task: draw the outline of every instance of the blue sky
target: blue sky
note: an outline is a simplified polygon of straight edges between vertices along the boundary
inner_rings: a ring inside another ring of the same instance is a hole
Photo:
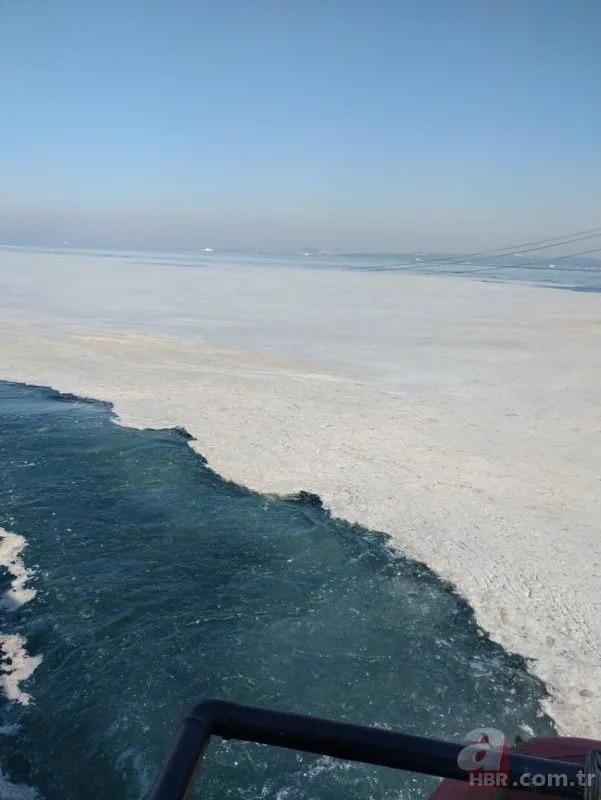
[[[65,239],[77,244],[122,247],[250,247],[284,249],[308,246],[350,249],[472,249],[556,235],[601,224],[601,3],[595,0],[0,0],[0,243],[54,244]]]

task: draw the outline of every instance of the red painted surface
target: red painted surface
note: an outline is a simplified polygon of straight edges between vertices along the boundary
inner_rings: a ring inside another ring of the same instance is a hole
[[[521,753],[538,757],[554,759],[560,761],[583,764],[589,750],[596,749],[601,749],[601,742],[593,740],[573,738],[552,737],[533,739],[524,747],[511,748],[510,752]],[[430,796],[430,800],[497,800],[502,791],[505,800],[533,800],[533,793],[514,790],[505,792],[497,787],[473,787],[461,781],[445,779]],[[537,794],[537,798],[552,797],[551,795]]]

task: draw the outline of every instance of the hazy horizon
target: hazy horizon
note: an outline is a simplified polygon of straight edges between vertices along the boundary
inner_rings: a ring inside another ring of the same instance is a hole
[[[597,226],[601,209],[601,57],[596,34],[601,25],[601,6],[594,0],[568,4],[560,0],[502,1],[305,0],[281,5],[270,0],[142,2],[56,0],[50,5],[22,3],[3,6],[1,19],[0,84],[7,122],[0,131],[0,243],[29,246],[58,246],[66,240],[80,247],[171,250],[224,249],[274,251],[306,248],[341,251],[466,252],[550,237]]]

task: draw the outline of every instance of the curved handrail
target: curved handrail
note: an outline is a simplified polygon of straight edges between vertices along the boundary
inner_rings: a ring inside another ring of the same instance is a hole
[[[446,778],[468,781],[471,774],[458,766],[458,756],[466,745],[409,735],[381,729],[325,720],[314,717],[275,711],[212,699],[198,703],[180,725],[169,757],[147,800],[184,800],[211,736],[259,743]],[[584,792],[581,765],[511,752],[508,756],[508,783],[525,791],[581,800]],[[530,775],[549,776],[549,780],[543,780],[536,787],[523,778]],[[558,774],[565,776],[564,785],[556,785],[552,777]]]

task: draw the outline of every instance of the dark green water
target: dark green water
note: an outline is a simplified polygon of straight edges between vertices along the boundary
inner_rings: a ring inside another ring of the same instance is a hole
[[[542,735],[553,731],[550,722],[537,714],[543,688],[527,674],[523,664],[478,633],[471,610],[427,569],[389,550],[384,537],[334,520],[316,503],[272,500],[219,479],[187,445],[186,435],[177,431],[142,431],[116,426],[109,406],[37,388],[0,382],[0,526],[26,537],[27,545],[20,557],[34,571],[35,599],[14,611],[0,611],[0,632],[24,635],[29,653],[44,659],[22,688],[35,698],[29,706],[2,701],[2,724],[19,725],[16,734],[0,736],[2,769],[11,782],[36,787],[44,800],[131,799],[144,796],[168,749],[177,720],[199,699],[210,696],[458,740],[477,725],[493,726],[515,735],[524,723]],[[414,775],[240,743],[211,745],[200,779],[205,798],[278,798],[422,798],[436,781]],[[8,589],[10,576],[0,570],[0,592]]]

